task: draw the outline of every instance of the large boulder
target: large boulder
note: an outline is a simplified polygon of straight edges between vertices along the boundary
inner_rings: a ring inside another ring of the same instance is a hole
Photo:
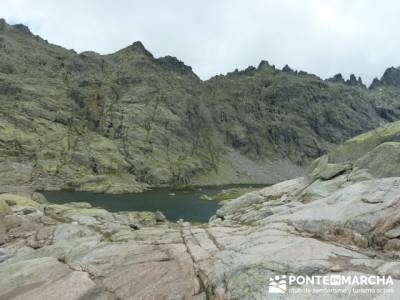
[[[334,149],[329,153],[329,162],[334,163],[343,163],[354,162],[362,157],[366,154],[374,149],[381,144],[388,142],[400,142],[400,122],[396,122],[390,123],[377,129],[355,137],[348,140]]]
[[[310,165],[307,175],[311,180],[319,179],[327,180],[346,172],[362,170],[367,173],[376,178],[393,177],[400,176],[400,122],[394,122],[372,131],[358,136],[351,139],[338,146],[326,155],[316,160]]]

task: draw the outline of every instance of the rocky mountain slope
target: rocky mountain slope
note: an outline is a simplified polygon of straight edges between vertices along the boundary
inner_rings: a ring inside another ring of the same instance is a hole
[[[80,203],[58,205],[46,203],[36,192],[29,198],[8,194],[0,194],[0,298],[11,299],[251,299],[374,299],[400,299],[400,122],[397,122],[349,140],[326,155],[314,161],[304,177],[290,180],[247,194],[226,203],[208,224],[197,225],[168,223],[160,214],[144,213],[112,213]],[[372,286],[364,283],[354,286],[345,284],[330,286],[300,284],[287,286],[289,290],[294,289],[341,288],[348,292],[310,294],[304,293],[270,294],[268,290],[269,280],[277,275],[297,275],[389,276],[392,281],[388,285],[378,284]],[[376,292],[356,293],[351,289],[373,288]]]
[[[370,90],[354,77],[345,82],[340,75],[326,81],[304,72],[293,71],[288,67],[279,70],[263,61],[259,66],[202,81],[183,63],[172,57],[154,58],[139,41],[111,55],[102,55],[92,52],[77,53],[52,44],[33,34],[23,25],[9,25],[1,19],[0,27],[0,191],[31,190],[71,189],[115,193],[140,191],[144,186],[166,184],[270,183],[298,176],[303,173],[303,166],[336,144],[350,137],[388,122],[399,119],[400,73],[396,68],[388,69],[381,80],[376,80]]]

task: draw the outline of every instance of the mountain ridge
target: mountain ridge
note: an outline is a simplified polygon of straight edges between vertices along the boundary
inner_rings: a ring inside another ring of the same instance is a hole
[[[342,141],[388,122],[400,119],[399,90],[396,84],[396,71],[382,77],[383,84],[371,89],[364,88],[355,77],[347,83],[324,80],[315,75],[293,70],[288,65],[281,70],[262,60],[257,68],[253,66],[203,81],[186,64],[171,56],[156,58],[138,41],[112,54],[102,55],[88,51],[80,53],[50,44],[21,25],[7,25],[3,20],[0,24],[0,99],[3,109],[0,113],[0,173],[4,175],[0,183],[0,190],[25,185],[41,190],[70,189],[116,193],[139,191],[148,185],[250,183],[272,183],[301,175],[306,164]]]
[[[338,73],[331,77],[323,78],[317,75],[301,70],[294,70],[287,64],[281,69],[277,68],[277,70],[289,72],[291,71],[298,74],[307,74],[315,76],[320,79],[325,81],[340,82],[350,85],[356,86],[357,85],[371,88],[375,88],[374,81],[379,82],[384,81],[387,85],[386,77],[390,71],[395,71],[400,72],[400,66],[397,67],[393,66],[387,68],[379,80],[376,76],[368,87],[362,82],[362,78],[352,73],[346,81],[341,73]],[[148,55],[157,60],[168,60],[170,59],[175,60],[184,66],[190,68],[191,72],[202,81],[205,82],[215,77],[221,76],[225,76],[231,73],[243,72],[249,69],[254,69],[256,66],[251,65],[240,70],[236,69],[225,74],[216,74],[207,79],[202,79],[194,72],[190,66],[181,61],[175,56],[168,54],[156,58],[144,45],[142,41],[136,40],[130,45],[115,51],[116,52],[102,54],[91,50],[87,50],[80,52],[73,50],[75,49],[67,50],[79,54],[93,53],[102,56],[106,56],[115,54],[123,50],[136,48],[144,52]],[[18,23],[12,25],[8,24],[4,18],[0,18],[0,26],[8,25],[18,30],[29,34],[37,38],[43,39],[38,35],[33,34],[28,26]],[[265,63],[269,66],[276,68],[275,65],[270,65],[267,60],[261,59],[257,69],[259,69]],[[395,85],[399,86],[400,75],[396,73],[396,81]],[[65,49],[64,47],[50,43],[52,45]]]

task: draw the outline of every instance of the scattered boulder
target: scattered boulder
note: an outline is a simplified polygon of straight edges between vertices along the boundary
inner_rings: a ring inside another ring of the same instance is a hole
[[[163,213],[159,211],[156,211],[154,216],[155,216],[156,221],[159,222],[166,222],[167,220],[167,219]]]
[[[351,168],[350,167],[349,165],[335,164],[329,164],[329,163],[324,166],[324,167],[318,175],[319,175],[321,179],[328,180],[341,174]]]
[[[31,197],[32,200],[41,204],[49,203],[48,202],[46,198],[43,194],[36,192],[34,192]]]
[[[392,239],[388,241],[387,242],[384,247],[385,250],[389,251],[393,251],[400,252],[400,239]]]
[[[398,226],[390,230],[385,233],[385,236],[391,239],[392,238],[399,238],[400,236],[400,226]]]

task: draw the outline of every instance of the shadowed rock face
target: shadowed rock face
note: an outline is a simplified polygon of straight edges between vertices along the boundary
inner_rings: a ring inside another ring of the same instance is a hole
[[[65,188],[79,190],[115,193],[140,191],[147,185],[195,183],[199,184],[275,182],[301,175],[305,164],[323,153],[339,142],[386,122],[396,120],[400,115],[399,107],[395,100],[400,93],[393,85],[378,90],[368,90],[357,84],[351,86],[338,82],[326,82],[313,75],[295,71],[287,67],[282,72],[264,61],[259,66],[202,81],[192,72],[191,68],[173,57],[155,58],[139,41],[111,55],[102,55],[92,52],[77,53],[51,44],[33,34],[23,25],[8,26],[3,19],[0,24],[0,191],[15,191],[21,188],[48,190]]]
[[[385,86],[389,86],[400,87],[400,68],[398,67],[391,67],[386,70],[380,80],[374,80],[373,85],[370,87],[375,88]]]
[[[391,276],[394,285],[375,285],[374,288],[392,288],[393,292],[384,295],[384,299],[400,299],[400,174],[390,164],[399,164],[400,121],[347,141],[311,164],[306,177],[289,180],[249,193],[227,202],[207,224],[195,225],[185,222],[179,224],[171,223],[153,213],[139,212],[111,213],[84,203],[72,203],[65,205],[48,204],[38,193],[24,197],[8,194],[0,194],[0,298],[31,299],[95,299],[267,299],[271,296],[268,292],[269,279],[278,275],[349,275],[365,276],[372,275]],[[365,294],[347,293],[324,294],[323,299],[365,299]],[[310,299],[308,294],[286,294],[287,299]],[[387,159],[386,167],[377,171],[376,164],[384,155]],[[351,288],[351,286],[335,286],[334,288]],[[314,285],[307,288],[327,288]],[[359,288],[372,288],[362,284]],[[366,159],[372,155],[375,159]]]

